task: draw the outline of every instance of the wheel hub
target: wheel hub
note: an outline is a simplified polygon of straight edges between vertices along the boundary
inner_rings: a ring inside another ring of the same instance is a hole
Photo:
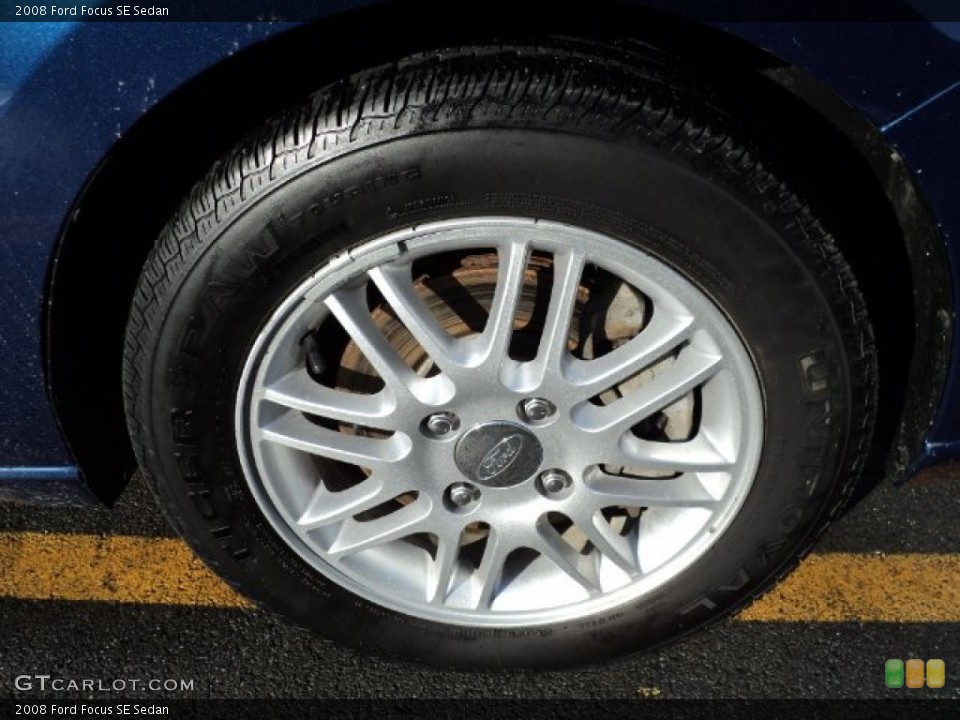
[[[458,441],[455,452],[455,463],[466,478],[480,485],[491,488],[503,488],[515,486],[528,480],[539,470],[543,460],[543,448],[537,437],[531,432],[517,424],[506,422],[491,422],[474,427]]]

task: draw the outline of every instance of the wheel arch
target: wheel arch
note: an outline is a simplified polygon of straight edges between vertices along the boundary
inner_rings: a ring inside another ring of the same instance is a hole
[[[814,78],[751,44],[704,25],[603,0],[588,19],[581,14],[559,12],[536,27],[510,26],[476,8],[452,22],[414,23],[403,3],[376,7],[295,29],[237,53],[190,80],[147,112],[99,164],[76,199],[64,225],[48,276],[44,349],[50,395],[64,435],[91,490],[108,504],[121,493],[135,466],[124,420],[120,380],[123,330],[140,269],[159,231],[198,178],[245,133],[286,105],[341,76],[430,48],[500,39],[542,41],[548,36],[605,44],[623,37],[623,27],[636,28],[624,51],[680,60],[686,70],[708,83],[758,134],[777,138],[779,146],[803,148],[782,158],[802,186],[803,195],[816,194],[861,282],[876,326],[882,386],[876,447],[869,476],[902,471],[920,451],[939,399],[949,353],[952,298],[945,247],[907,168],[876,128]],[[896,303],[890,287],[909,288],[912,304]],[[89,281],[106,273],[116,280],[108,286]],[[98,407],[100,422],[90,422],[90,407]],[[318,61],[316,47],[328,50]]]

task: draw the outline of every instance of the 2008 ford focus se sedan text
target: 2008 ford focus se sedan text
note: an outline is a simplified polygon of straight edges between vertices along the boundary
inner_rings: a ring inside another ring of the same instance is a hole
[[[586,13],[556,9],[533,22],[468,1],[453,18],[417,3],[343,2],[296,23],[0,23],[0,500],[39,503],[114,502],[138,465],[168,519],[209,566],[256,603],[340,643],[438,665],[548,668],[597,662],[661,645],[742,608],[792,569],[857,492],[883,481],[903,484],[951,472],[960,454],[960,351],[954,322],[960,273],[960,27],[893,0],[896,17],[872,22],[772,22],[696,18],[677,3],[599,2]]]

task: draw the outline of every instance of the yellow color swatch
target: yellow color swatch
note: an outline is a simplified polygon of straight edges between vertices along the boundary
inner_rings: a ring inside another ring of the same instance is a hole
[[[929,659],[926,664],[926,683],[928,688],[943,688],[945,684],[945,662],[941,659]]]

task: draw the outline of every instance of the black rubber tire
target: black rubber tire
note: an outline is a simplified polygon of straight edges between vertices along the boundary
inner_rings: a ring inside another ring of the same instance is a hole
[[[257,603],[343,644],[439,665],[544,668],[586,664],[657,646],[718,619],[757,596],[795,566],[844,505],[870,445],[878,382],[871,327],[855,278],[814,209],[771,170],[769,154],[742,135],[741,127],[702,92],[643,61],[578,50],[496,47],[463,49],[410,58],[330,86],[267,124],[211,169],[165,228],[144,268],[129,319],[124,360],[124,389],[129,428],[143,472],[170,520],[208,565]],[[733,321],[753,357],[764,394],[766,435],[761,463],[752,491],[734,522],[710,550],[684,574],[632,605],[576,622],[517,630],[459,628],[406,617],[359,599],[313,570],[279,539],[252,499],[237,456],[233,410],[239,375],[257,330],[282,298],[335,253],[387,232],[438,219],[486,214],[545,218],[582,226],[620,238],[660,257],[708,293]]]

